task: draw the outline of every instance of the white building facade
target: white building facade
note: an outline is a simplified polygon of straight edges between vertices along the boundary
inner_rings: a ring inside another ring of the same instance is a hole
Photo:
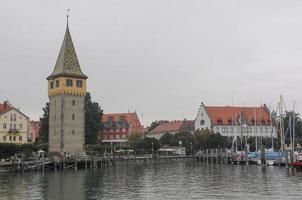
[[[272,119],[271,114],[265,105],[260,107],[233,107],[227,106],[223,107],[215,106],[205,106],[202,102],[195,120],[195,130],[200,130],[207,129],[211,130],[215,133],[219,133],[223,136],[231,137],[242,136],[253,137],[257,136],[266,137],[277,137],[277,130]]]

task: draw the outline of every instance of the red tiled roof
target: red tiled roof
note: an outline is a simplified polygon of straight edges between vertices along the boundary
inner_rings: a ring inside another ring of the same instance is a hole
[[[127,123],[132,123],[136,120],[138,120],[137,114],[135,113],[114,113],[110,114],[103,114],[102,116],[102,120],[103,122],[108,121],[109,117],[113,117],[113,121],[115,121],[115,122],[121,119],[119,118],[122,116],[126,117],[125,118],[125,121],[129,122]]]
[[[179,121],[174,121],[161,124],[157,126],[148,133],[150,134],[154,134],[166,132],[173,132],[178,131],[182,128],[183,124],[183,121],[181,121],[177,120]]]
[[[257,124],[268,125],[270,124],[270,116],[269,111],[265,108],[267,107],[231,107],[227,106],[225,107],[209,106],[205,106],[206,110],[212,122],[212,124],[218,124],[220,120],[221,124],[229,124],[231,123],[236,124],[240,121],[240,116],[243,121],[246,120],[248,124],[253,124],[253,120],[257,121]]]

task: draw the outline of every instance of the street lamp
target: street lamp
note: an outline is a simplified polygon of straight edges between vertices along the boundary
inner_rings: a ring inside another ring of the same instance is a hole
[[[153,142],[151,143],[152,147],[152,154],[153,156],[153,151],[154,151],[153,147],[154,143]]]

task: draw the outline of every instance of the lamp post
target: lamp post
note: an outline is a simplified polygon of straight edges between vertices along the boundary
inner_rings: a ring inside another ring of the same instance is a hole
[[[152,157],[153,155],[154,149],[153,145],[155,144],[153,142],[151,143],[152,147]]]

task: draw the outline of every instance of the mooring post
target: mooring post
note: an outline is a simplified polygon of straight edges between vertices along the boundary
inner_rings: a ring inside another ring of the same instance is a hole
[[[208,165],[209,161],[209,151],[210,150],[206,149],[206,162]]]
[[[64,152],[63,165],[63,170],[65,170],[66,164],[66,153]]]
[[[45,152],[42,152],[42,170],[44,173],[44,168],[45,156]]]
[[[285,154],[285,167],[288,168],[289,161],[288,156],[288,151],[286,149]]]
[[[78,154],[76,152],[75,157],[75,165],[74,169],[77,170],[78,158]]]
[[[248,156],[248,150],[246,145],[245,150],[245,164],[248,165],[249,165]]]

